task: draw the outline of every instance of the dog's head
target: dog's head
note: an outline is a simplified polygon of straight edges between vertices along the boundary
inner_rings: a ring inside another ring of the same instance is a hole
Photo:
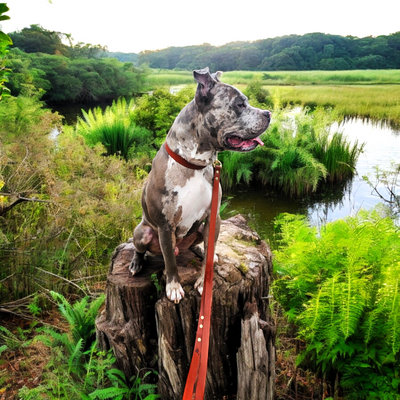
[[[210,73],[208,67],[201,70],[197,70],[193,72],[194,78],[198,84],[195,96],[195,100],[199,113],[202,117],[203,126],[216,141],[216,151],[226,150],[241,151],[241,152],[250,151],[263,144],[259,137],[268,127],[271,119],[271,115],[270,111],[258,109],[250,106],[247,97],[236,88],[230,85],[219,82],[222,72]]]

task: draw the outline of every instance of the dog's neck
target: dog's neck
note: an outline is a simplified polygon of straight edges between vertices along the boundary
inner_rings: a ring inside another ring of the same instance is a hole
[[[167,136],[167,142],[170,149],[190,163],[195,165],[202,166],[210,165],[217,159],[217,150],[213,138],[210,139],[210,135],[205,135],[206,128],[203,121],[202,115],[196,112],[196,104],[192,100],[181,112],[175,121]],[[197,117],[193,118],[194,113]],[[192,116],[192,119],[188,117]]]

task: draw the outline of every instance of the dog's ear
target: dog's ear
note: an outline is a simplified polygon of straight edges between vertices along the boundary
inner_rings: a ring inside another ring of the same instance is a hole
[[[205,97],[207,97],[210,91],[218,81],[210,74],[209,69],[207,66],[206,68],[199,70],[197,70],[193,71],[193,74],[194,78],[198,84],[197,92],[200,91],[201,95]]]
[[[210,75],[218,82],[220,82],[220,79],[219,79],[223,74],[223,72],[221,71],[217,71],[217,72]]]

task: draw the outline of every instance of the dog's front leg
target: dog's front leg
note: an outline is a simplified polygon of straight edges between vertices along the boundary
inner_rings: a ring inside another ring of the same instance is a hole
[[[205,222],[203,234],[204,238],[204,260],[203,258],[201,273],[194,286],[202,296],[203,290],[204,278],[207,259],[208,249],[209,232],[210,224],[210,217],[208,217]],[[216,221],[215,231],[214,244],[214,250],[216,245],[219,235],[221,220],[219,214],[217,214]],[[216,261],[216,257],[214,254],[214,262]]]
[[[184,296],[184,291],[180,283],[180,279],[178,273],[175,253],[176,241],[175,231],[174,231],[169,227],[163,227],[158,229],[160,245],[164,260],[167,278],[166,289],[166,294],[168,299],[178,304]]]

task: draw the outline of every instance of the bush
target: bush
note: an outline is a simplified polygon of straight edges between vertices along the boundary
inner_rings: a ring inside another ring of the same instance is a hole
[[[167,89],[159,88],[152,94],[143,96],[136,101],[136,106],[133,111],[132,116],[133,121],[138,125],[144,127],[153,133],[155,147],[159,149],[164,142],[167,134],[173,123],[176,117],[186,104],[187,104],[194,98],[194,93],[193,89],[189,88],[184,89],[175,94],[170,93]]]
[[[273,292],[291,320],[299,326],[299,338],[305,341],[307,347],[299,356],[298,363],[318,372],[333,384],[337,376],[342,389],[348,399],[370,399],[374,398],[397,399],[400,386],[400,248],[398,239],[399,231],[391,219],[381,217],[377,210],[368,212],[362,210],[355,216],[329,223],[318,235],[316,229],[309,226],[304,217],[285,215],[276,220],[280,239],[280,249],[275,253],[277,278],[273,286]]]
[[[103,157],[104,147],[100,145],[88,147],[81,136],[75,134],[72,127],[65,127],[55,141],[48,134],[57,122],[53,114],[43,110],[33,99],[8,98],[0,102],[0,115],[8,115],[0,121],[0,131],[3,142],[0,151],[0,176],[1,186],[0,211],[2,215],[0,222],[0,256],[2,267],[0,271],[0,301],[13,300],[29,295],[44,287],[64,293],[81,288],[86,294],[86,283],[104,280],[108,269],[109,258],[114,248],[129,237],[135,225],[141,217],[140,196],[142,181],[148,175],[142,167],[146,160],[125,161],[118,156]],[[17,118],[24,122],[24,127],[17,123]],[[16,106],[8,107],[11,103]]]
[[[99,143],[103,144],[107,151],[107,155],[120,155],[126,160],[135,156],[146,156],[151,158],[155,155],[154,138],[152,132],[146,129],[136,125],[133,119],[134,102],[132,99],[129,103],[123,98],[121,98],[103,111],[98,107],[88,112],[82,111],[84,118],[79,117],[76,126],[76,132],[84,137],[87,144],[93,146]]]

